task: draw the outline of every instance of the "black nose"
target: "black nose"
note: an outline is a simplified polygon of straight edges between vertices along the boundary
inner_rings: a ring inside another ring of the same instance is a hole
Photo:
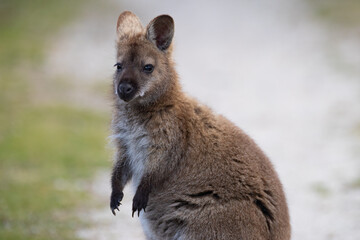
[[[135,89],[133,85],[129,83],[123,82],[125,83],[120,83],[118,87],[119,97],[125,101],[130,100],[134,92],[134,88]]]
[[[128,83],[123,83],[119,84],[119,93],[122,94],[126,94],[124,95],[130,94],[131,94],[131,93],[134,89],[132,85]]]

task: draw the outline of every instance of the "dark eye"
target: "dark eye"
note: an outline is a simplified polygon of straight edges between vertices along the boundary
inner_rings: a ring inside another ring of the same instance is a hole
[[[117,70],[121,71],[122,69],[122,64],[121,63],[117,63],[113,66],[115,67],[116,65],[117,69]]]
[[[154,69],[154,66],[152,64],[148,64],[143,67],[143,71],[146,73],[152,73]]]

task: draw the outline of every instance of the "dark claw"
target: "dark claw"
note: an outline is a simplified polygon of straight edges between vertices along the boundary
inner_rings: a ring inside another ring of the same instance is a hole
[[[120,203],[123,197],[123,192],[120,192],[116,193],[112,192],[110,202],[110,207],[112,212],[115,217],[116,215],[115,210],[118,210],[119,212],[119,208],[118,207],[122,204]]]
[[[132,217],[134,217],[134,214],[137,210],[138,212],[138,218],[140,215],[140,213],[142,209],[145,213],[146,212],[145,209],[146,208],[141,208],[139,209],[133,209],[132,212]]]
[[[114,208],[116,209],[111,208],[113,215],[116,216],[115,209],[119,211],[120,211],[118,207]],[[119,203],[120,205],[122,204],[120,203]]]
[[[135,194],[133,201],[132,213],[132,217],[134,217],[134,214],[137,210],[138,212],[138,218],[140,215],[141,210],[144,210],[144,213],[147,205],[148,199],[148,194],[150,193],[143,193],[140,191]]]

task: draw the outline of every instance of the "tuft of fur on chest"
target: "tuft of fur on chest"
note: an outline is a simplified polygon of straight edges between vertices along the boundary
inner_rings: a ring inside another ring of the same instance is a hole
[[[123,154],[126,154],[126,158],[128,159],[133,176],[133,183],[135,188],[137,187],[140,181],[143,174],[146,160],[148,157],[148,150],[150,143],[149,135],[145,128],[141,125],[136,123],[132,123],[125,118],[114,124],[113,127],[115,134],[112,136],[118,141],[119,141],[124,148]]]

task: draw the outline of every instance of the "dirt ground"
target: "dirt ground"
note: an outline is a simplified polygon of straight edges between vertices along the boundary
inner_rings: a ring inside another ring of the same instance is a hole
[[[85,11],[78,21],[60,33],[55,44],[50,46],[46,69],[57,74],[72,75],[76,86],[72,95],[79,102],[91,102],[86,106],[110,114],[110,102],[101,94],[92,94],[95,88],[105,93],[106,86],[110,86],[114,62],[115,26],[118,14],[124,10],[132,10],[147,24],[154,16],[165,13],[169,14],[175,19],[175,62],[185,91],[230,119],[252,136],[255,140],[271,158],[281,178],[288,198],[294,239],[316,239],[320,240],[337,239],[349,240],[360,239],[360,93],[360,74],[356,66],[360,66],[360,44],[353,35],[332,31],[312,15],[304,1],[291,0],[263,1],[225,1],[220,4],[213,1],[142,1],[109,1],[106,7]],[[115,218],[108,208],[110,160],[109,169],[101,170],[92,183],[93,196],[101,207],[82,213],[91,223],[87,229],[79,229],[78,234],[82,239],[143,239],[142,231],[137,218],[131,218],[131,201],[133,194],[128,188],[119,213]],[[62,65],[61,70],[56,67]]]

